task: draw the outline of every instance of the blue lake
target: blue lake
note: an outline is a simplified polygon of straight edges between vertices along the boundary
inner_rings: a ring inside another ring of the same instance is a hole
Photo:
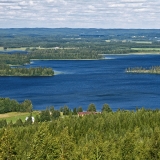
[[[31,61],[31,64],[26,67],[34,67],[41,66],[52,67],[55,71],[56,75],[52,77],[0,77],[0,97],[7,97],[18,100],[20,103],[26,99],[30,99],[32,101],[34,109],[38,110],[42,110],[49,106],[54,106],[57,110],[62,106],[67,105],[70,109],[81,106],[85,111],[90,103],[95,103],[97,110],[101,110],[103,104],[108,103],[113,110],[117,110],[119,108],[123,109],[132,110],[138,107],[142,107],[154,109],[156,108],[160,108],[160,75],[138,74],[133,74],[125,73],[125,69],[129,67],[145,67],[156,66],[160,65],[160,55],[116,55],[112,56],[108,55],[105,60],[64,60],[42,61]]]
[[[13,54],[17,53],[26,54],[28,53],[28,51],[18,50],[3,50],[5,51],[0,51],[0,54],[5,54],[3,53],[7,54],[5,53],[9,54]]]

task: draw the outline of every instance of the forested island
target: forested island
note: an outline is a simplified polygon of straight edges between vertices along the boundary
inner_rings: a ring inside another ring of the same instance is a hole
[[[154,67],[147,68],[139,67],[131,68],[127,68],[126,71],[128,73],[138,73],[151,74],[160,74],[160,66],[152,66]]]
[[[82,160],[86,159],[91,160],[99,160],[113,159],[117,160],[121,159],[125,160],[138,159],[144,160],[149,159],[160,159],[160,120],[160,109],[154,110],[138,108],[134,111],[121,110],[119,109],[114,112],[106,105],[100,114],[94,114],[96,109],[94,104],[90,104],[89,106],[91,113],[80,117],[66,106],[60,109],[61,111],[66,113],[62,116],[60,116],[60,111],[55,110],[53,106],[43,111],[41,111],[36,115],[34,123],[32,120],[32,111],[26,122],[19,119],[14,123],[11,121],[7,123],[4,119],[0,120],[0,159],[25,159],[23,160],[32,159],[44,159],[48,160],[52,159],[59,160]],[[28,106],[27,100],[20,104],[9,99],[5,98],[0,98],[0,107],[9,105],[9,102],[22,106]]]
[[[1,64],[0,67],[0,76],[53,76],[54,74],[54,72],[52,68],[44,68],[40,67],[34,68],[24,68],[18,67],[12,68],[8,65],[4,64]]]

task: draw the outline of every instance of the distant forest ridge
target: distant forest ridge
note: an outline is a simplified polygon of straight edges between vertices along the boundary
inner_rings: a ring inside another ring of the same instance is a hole
[[[85,36],[83,35],[92,36],[106,36],[117,35],[117,37],[123,36],[138,35],[143,34],[144,36],[155,37],[160,36],[160,29],[109,29],[91,28],[4,28],[0,30],[1,37],[3,35],[8,35],[6,34],[12,35],[16,34],[17,35],[54,35],[75,36]]]

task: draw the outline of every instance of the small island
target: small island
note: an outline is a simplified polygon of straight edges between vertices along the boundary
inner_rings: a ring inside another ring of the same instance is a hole
[[[160,66],[153,66],[149,68],[138,67],[132,68],[127,68],[125,72],[128,73],[136,73],[149,74],[160,74]]]
[[[40,67],[34,68],[19,68],[21,67],[12,68],[8,65],[4,64],[1,64],[0,67],[0,76],[53,76],[54,74],[54,72],[52,68],[44,68]]]

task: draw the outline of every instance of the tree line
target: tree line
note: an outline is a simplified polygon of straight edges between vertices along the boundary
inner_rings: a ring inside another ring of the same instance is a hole
[[[79,117],[72,115],[56,118],[49,121],[30,123],[23,125],[22,126],[20,120],[18,125],[14,125],[10,123],[3,127],[0,131],[0,159],[25,159],[23,160],[32,159],[42,159],[49,160],[53,159],[62,160],[103,160],[110,159],[121,160],[119,159],[128,160],[139,159],[143,160],[150,159],[160,159],[160,110],[151,110],[142,108],[138,109],[134,111],[118,110],[115,112],[103,112],[100,114],[92,114],[81,117]]]
[[[0,101],[0,114],[11,112],[32,112],[33,108],[32,103],[30,100],[24,100],[24,102],[20,103],[13,99],[7,98],[2,98],[1,96]]]
[[[91,49],[71,48],[73,49],[37,49],[33,51],[27,56],[31,59],[102,59],[102,56],[98,54],[101,53],[96,51],[95,51]]]

